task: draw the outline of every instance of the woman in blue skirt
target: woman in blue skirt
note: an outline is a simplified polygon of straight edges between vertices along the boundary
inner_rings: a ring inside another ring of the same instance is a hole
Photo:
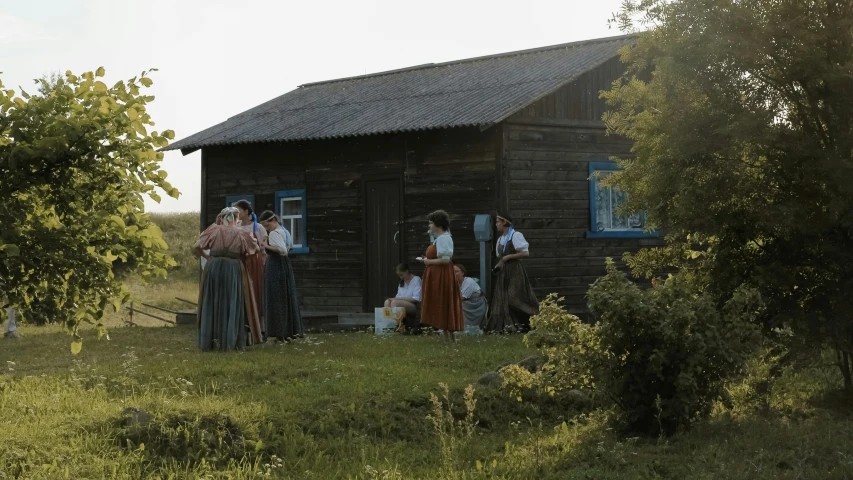
[[[243,350],[250,341],[247,335],[247,329],[253,326],[256,330],[259,324],[252,297],[248,273],[243,262],[243,257],[258,253],[259,245],[252,235],[237,227],[237,209],[229,207],[221,212],[221,223],[212,225],[201,234],[193,249],[196,255],[207,258],[200,285],[198,309],[198,344],[201,351],[216,350]]]
[[[276,338],[281,341],[287,341],[304,335],[296,285],[291,263],[288,256],[287,237],[286,233],[280,224],[277,216],[271,211],[264,211],[258,219],[268,234],[263,245],[267,252],[268,256],[265,266],[264,287],[264,309],[267,326],[267,335],[271,338]]]

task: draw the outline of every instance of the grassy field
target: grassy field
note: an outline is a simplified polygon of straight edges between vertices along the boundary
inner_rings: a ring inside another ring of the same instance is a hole
[[[176,298],[180,298],[196,302],[198,294],[198,282],[200,267],[199,260],[192,254],[191,249],[198,237],[199,230],[198,212],[173,214],[154,214],[154,219],[163,232],[164,238],[168,243],[171,256],[175,259],[178,265],[169,271],[169,278],[148,283],[134,277],[127,282],[133,297],[134,307],[174,321],[173,315],[141,306],[144,303],[177,311],[194,308]],[[127,311],[116,313],[108,313],[104,322],[108,327],[123,326],[129,318]],[[162,326],[166,323],[138,314],[133,316],[133,323],[142,326]]]
[[[193,327],[126,327],[120,314],[110,319],[110,338],[98,341],[93,331],[84,332],[84,349],[77,357],[70,354],[68,335],[57,327],[21,327],[22,339],[0,341],[0,479],[115,478],[463,479],[853,479],[853,397],[839,393],[840,380],[834,369],[787,370],[773,384],[764,384],[759,363],[752,376],[729,386],[730,401],[718,405],[713,416],[690,431],[667,438],[630,438],[609,429],[607,414],[561,396],[518,400],[501,391],[475,386],[473,408],[466,408],[463,390],[483,373],[532,354],[517,336],[465,337],[456,348],[444,347],[437,336],[377,337],[368,333],[316,334],[291,344],[265,344],[240,353],[198,353]],[[137,300],[164,306],[181,306],[173,297],[194,298],[196,261],[186,253],[198,228],[194,214],[158,218],[181,266],[167,283],[131,285]],[[433,404],[429,394],[443,395],[442,383],[448,387],[448,400]],[[139,319],[140,324],[156,325],[160,322]]]

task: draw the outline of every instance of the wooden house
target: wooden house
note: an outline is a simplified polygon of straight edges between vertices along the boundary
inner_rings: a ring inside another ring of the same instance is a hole
[[[395,264],[408,261],[416,271],[422,267],[414,260],[428,246],[426,215],[440,208],[450,212],[457,261],[476,273],[479,263],[479,248],[472,231],[475,214],[508,211],[532,245],[525,265],[540,299],[552,291],[564,296],[571,312],[584,313],[587,286],[603,273],[605,258],[657,242],[656,235],[643,232],[643,217],[621,218],[614,213],[621,194],[599,186],[591,172],[616,168],[609,157],[629,154],[631,144],[623,138],[607,135],[601,118],[606,106],[598,95],[625,71],[617,52],[634,41],[630,35],[579,42],[307,84],[169,146],[186,154],[201,149],[201,229],[213,222],[218,211],[237,199],[248,198],[259,212],[266,209],[277,211],[294,237],[295,247],[292,258],[303,308],[308,314],[369,312],[396,292]]]

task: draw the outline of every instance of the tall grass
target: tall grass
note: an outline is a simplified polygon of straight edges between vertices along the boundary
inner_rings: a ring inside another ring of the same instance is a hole
[[[136,277],[127,278],[126,283],[131,292],[134,308],[142,310],[170,320],[175,320],[173,315],[142,306],[143,303],[175,311],[192,310],[193,306],[179,299],[196,302],[198,294],[198,283],[200,272],[200,263],[191,250],[198,238],[199,232],[199,215],[196,211],[186,213],[152,213],[152,220],[159,226],[168,245],[168,252],[176,260],[177,266],[168,269],[168,278],[149,281]],[[104,323],[109,327],[122,325],[131,320],[128,310],[125,309],[119,313],[107,313]],[[132,323],[141,326],[162,326],[168,324],[138,313],[132,317]]]
[[[199,212],[188,212],[186,213],[158,213],[152,214],[152,219],[163,232],[164,239],[169,246],[169,254],[177,261],[177,266],[172,268],[169,273],[172,279],[191,280],[195,278],[199,269],[199,261],[194,255],[191,250],[198,238],[199,232]]]

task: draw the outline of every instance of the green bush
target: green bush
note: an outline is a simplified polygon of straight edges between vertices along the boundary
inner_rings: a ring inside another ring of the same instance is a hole
[[[597,318],[597,323],[589,325],[566,313],[552,295],[542,303],[540,314],[531,319],[539,347],[549,358],[542,372],[542,381],[551,383],[556,388],[586,390],[598,399],[615,403],[621,423],[631,431],[647,434],[669,434],[708,414],[714,401],[722,391],[724,381],[739,370],[760,338],[755,321],[761,303],[754,292],[741,289],[722,307],[715,305],[710,298],[676,274],[644,291],[633,283],[608,260],[607,273],[593,284],[588,293],[590,309]]]

